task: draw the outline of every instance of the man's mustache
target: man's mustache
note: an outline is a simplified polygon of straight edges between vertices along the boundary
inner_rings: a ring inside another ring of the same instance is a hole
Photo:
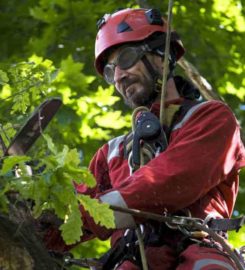
[[[127,77],[126,79],[125,77],[121,83],[121,90],[124,95],[126,94],[126,90],[129,86],[138,81],[139,80],[135,77],[133,78],[129,78]]]

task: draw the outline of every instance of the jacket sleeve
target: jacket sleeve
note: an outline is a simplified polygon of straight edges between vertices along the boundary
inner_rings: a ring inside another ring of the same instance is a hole
[[[241,160],[241,142],[240,138],[239,127],[234,116],[227,106],[220,102],[212,101],[201,106],[180,129],[173,131],[171,140],[167,150],[138,170],[132,175],[125,179],[117,189],[109,192],[100,197],[102,201],[106,201],[110,203],[110,193],[117,194],[125,202],[128,207],[157,213],[162,213],[163,209],[167,209],[171,213],[190,205],[203,196],[210,190],[224,180],[229,173],[234,169],[238,169],[238,165]]]

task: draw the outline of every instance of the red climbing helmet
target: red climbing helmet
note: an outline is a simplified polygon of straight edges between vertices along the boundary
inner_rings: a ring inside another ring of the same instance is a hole
[[[103,75],[103,69],[106,61],[105,56],[109,49],[115,46],[126,43],[143,41],[155,33],[166,33],[167,29],[167,25],[166,21],[162,18],[159,10],[155,9],[131,9],[127,8],[116,12],[112,14],[105,14],[102,19],[99,20],[97,24],[99,29],[96,39],[95,48],[95,67],[99,74]],[[171,36],[171,46],[174,47],[176,61],[182,57],[185,51],[185,50],[176,32],[172,31]]]

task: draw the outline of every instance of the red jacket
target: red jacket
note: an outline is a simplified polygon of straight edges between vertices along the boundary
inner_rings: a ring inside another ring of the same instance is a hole
[[[168,149],[131,175],[129,169],[128,162],[124,157],[124,136],[117,137],[101,147],[91,161],[90,168],[97,181],[97,188],[85,190],[83,186],[77,186],[77,192],[87,193],[94,197],[100,198],[100,200],[112,204],[162,214],[166,209],[170,214],[184,208],[188,208],[194,217],[204,218],[211,213],[218,217],[231,217],[238,191],[239,181],[238,173],[240,168],[245,166],[245,151],[240,136],[240,127],[234,115],[226,105],[218,101],[210,101],[198,104],[191,108],[181,121],[172,128]],[[118,229],[134,225],[134,220],[131,216],[115,212],[116,225]]]

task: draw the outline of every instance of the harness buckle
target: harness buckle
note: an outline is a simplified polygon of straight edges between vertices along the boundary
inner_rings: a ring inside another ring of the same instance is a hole
[[[202,219],[198,218],[178,216],[174,216],[173,215],[172,220],[170,223],[166,222],[166,225],[171,229],[179,230],[180,231],[185,235],[191,238],[198,239],[202,239],[208,236],[208,233],[207,233],[203,231],[196,231],[195,228],[195,224],[198,223],[203,225],[204,223],[204,221]]]
[[[189,227],[193,227],[195,223],[203,224],[203,220],[199,218],[188,217],[182,216],[171,216],[171,222],[166,222],[167,226],[170,228],[174,229],[178,229],[179,226]]]

